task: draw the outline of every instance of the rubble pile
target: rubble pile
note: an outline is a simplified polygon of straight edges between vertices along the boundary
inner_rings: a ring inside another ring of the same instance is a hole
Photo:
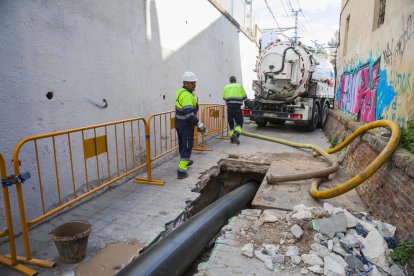
[[[397,228],[385,222],[374,220],[365,213],[352,213],[342,208],[337,208],[325,202],[323,208],[307,207],[302,204],[295,206],[293,211],[286,213],[281,213],[270,209],[262,211],[254,209],[244,210],[240,216],[250,217],[250,225],[238,229],[224,228],[222,232],[231,231],[238,231],[237,235],[241,237],[245,243],[241,248],[241,254],[247,258],[256,258],[262,261],[267,269],[274,271],[287,271],[291,268],[300,268],[300,273],[304,275],[308,274],[339,275],[404,275],[403,271],[389,258],[389,251],[395,247],[394,235]],[[264,231],[274,231],[269,235],[264,235]]]

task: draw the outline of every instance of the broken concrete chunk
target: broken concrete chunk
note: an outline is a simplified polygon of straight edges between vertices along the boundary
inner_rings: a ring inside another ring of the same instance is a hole
[[[312,220],[312,225],[313,229],[323,234],[326,234],[329,238],[333,238],[337,232],[345,232],[346,230],[346,218],[343,212],[340,212],[328,218],[318,219],[316,219]]]
[[[311,211],[307,210],[299,210],[291,216],[293,217],[291,218],[298,220],[308,219],[312,218],[312,214]]]
[[[324,275],[333,276],[340,276],[345,275],[345,267],[340,263],[336,262],[333,258],[329,256],[325,256],[324,259]]]
[[[389,269],[387,260],[386,256],[388,251],[386,242],[377,230],[368,233],[368,235],[363,240],[363,244],[362,251],[365,257],[370,261],[380,267],[386,272],[389,273]]]
[[[373,225],[369,222],[362,220],[358,220],[358,223],[360,223],[362,227],[366,229],[369,232],[373,231],[377,231],[377,230],[374,225]]]
[[[301,203],[302,204],[295,205],[293,208],[294,211],[305,210],[309,210],[310,208],[305,205]]]
[[[333,244],[334,244],[332,239],[330,240],[328,240],[328,248],[329,252],[332,252],[333,248]]]
[[[269,258],[271,258],[268,255],[264,254],[263,253],[261,250],[254,250],[254,256],[256,257],[263,262],[264,262]]]
[[[344,210],[344,213],[346,218],[347,224],[347,228],[351,228],[355,227],[358,221],[358,219],[348,211],[346,210]]]
[[[329,203],[325,202],[324,204],[323,202],[323,209],[324,209],[329,212],[332,212],[333,211],[335,207]]]
[[[270,257],[266,259],[264,263],[265,263],[265,267],[272,271],[274,270],[274,266],[271,258]]]
[[[277,211],[269,209],[265,210],[264,210],[260,217],[260,219],[264,221],[266,223],[273,223],[277,221],[278,221],[279,213]]]
[[[300,272],[302,275],[305,275],[309,273],[309,270],[306,268],[302,268]]]
[[[272,256],[271,258],[274,264],[284,264],[285,262],[285,256],[278,254],[276,256]]]
[[[323,260],[316,254],[302,254],[301,257],[304,263],[311,266],[318,265],[323,266]]]
[[[249,216],[258,217],[261,215],[262,211],[263,210],[257,209],[245,209],[241,211],[241,215]]]
[[[398,265],[394,264],[390,266],[390,274],[393,276],[405,276],[404,272],[401,269]]]
[[[286,243],[286,241],[282,239],[281,239],[279,243],[281,244],[279,245],[282,245]]]
[[[292,255],[294,256],[290,256],[292,264],[298,265],[300,264],[302,260],[300,256],[296,255]]]
[[[346,236],[341,239],[340,238],[340,243],[341,243],[348,247],[349,248],[360,248],[362,244],[362,243],[357,236],[351,235],[346,235]]]
[[[314,273],[317,274],[322,274],[324,273],[324,269],[319,265],[316,265],[308,267],[308,271],[309,270]]]
[[[292,226],[290,230],[294,237],[297,237],[295,238],[300,239],[302,237],[303,233],[304,233],[302,229],[299,225],[296,224]]]
[[[248,243],[250,244],[245,244],[241,249],[242,255],[252,258],[254,257],[254,247],[252,243]]]
[[[348,266],[347,265],[346,260],[345,262],[344,258],[337,254],[333,253],[332,252],[329,256],[333,259],[338,263],[342,265],[344,267]]]
[[[322,241],[330,239],[325,235],[324,235],[321,233],[315,233],[314,236],[315,237],[320,240]]]
[[[328,256],[330,255],[330,251],[324,246],[320,244],[315,243],[311,245],[312,250],[316,251],[319,257],[320,256],[322,258],[326,256]]]
[[[333,252],[343,257],[345,257],[347,253],[341,246],[339,243],[335,243],[333,247]]]
[[[376,225],[376,228],[383,237],[394,237],[396,229],[396,227],[385,222],[378,221]]]
[[[345,257],[345,260],[349,267],[356,270],[363,271],[365,270],[363,262],[360,260],[355,256],[351,254],[347,254]]]
[[[285,256],[299,256],[299,248],[296,246],[288,246],[286,251]]]
[[[279,248],[278,246],[271,244],[265,244],[264,246],[266,251],[268,255],[272,257],[272,256],[276,256],[278,254]]]
[[[344,233],[340,232],[339,232],[335,234],[335,238],[336,237],[340,239],[344,237],[346,235]]]

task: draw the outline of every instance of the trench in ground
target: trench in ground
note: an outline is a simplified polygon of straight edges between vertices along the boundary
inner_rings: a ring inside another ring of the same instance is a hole
[[[220,161],[218,166],[213,167],[200,177],[201,181],[197,184],[197,188],[192,191],[200,193],[199,197],[196,200],[188,202],[184,212],[177,218],[165,226],[165,231],[147,247],[142,252],[149,248],[158,241],[163,238],[186,221],[209,205],[223,196],[236,189],[249,181],[254,180],[261,183],[270,164],[260,163],[255,164],[251,162],[247,167],[241,161],[227,159]],[[220,230],[214,237],[190,267],[183,275],[192,275],[196,273],[198,264],[208,259],[214,246],[216,238],[220,235]],[[250,208],[250,202],[242,207],[241,210]],[[256,168],[260,166],[260,170]]]

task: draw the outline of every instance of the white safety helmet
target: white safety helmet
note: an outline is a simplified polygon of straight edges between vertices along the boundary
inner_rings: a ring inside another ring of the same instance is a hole
[[[184,73],[182,77],[183,82],[197,82],[197,78],[195,74],[192,72],[187,71],[187,72]]]

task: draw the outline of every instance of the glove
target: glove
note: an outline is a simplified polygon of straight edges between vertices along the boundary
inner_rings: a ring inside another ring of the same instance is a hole
[[[197,124],[198,131],[202,133],[202,134],[206,134],[207,132],[207,130],[204,125],[200,120]]]

